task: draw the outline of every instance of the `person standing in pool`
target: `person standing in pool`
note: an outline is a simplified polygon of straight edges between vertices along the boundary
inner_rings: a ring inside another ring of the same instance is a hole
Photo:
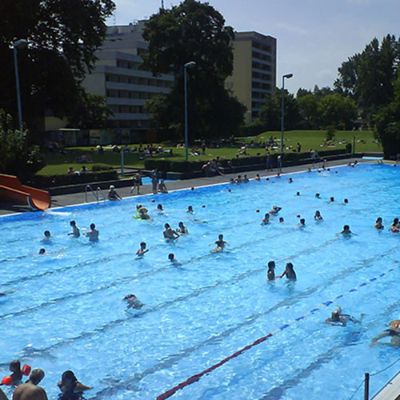
[[[260,224],[265,225],[270,223],[270,214],[268,213],[267,212],[262,220],[262,223]]]
[[[87,233],[86,231],[86,237],[88,237],[90,242],[97,242],[99,239],[99,231],[95,229],[97,228],[93,222],[91,225],[90,223],[90,229]]]
[[[391,226],[390,231],[393,233],[399,233],[400,231],[400,229],[399,218],[394,218],[393,222]]]
[[[47,400],[48,398],[45,390],[37,385],[41,382],[45,375],[43,370],[39,369],[33,369],[31,373],[27,382],[18,386],[14,391],[12,399],[15,400]]]
[[[179,236],[179,234],[174,230],[171,227],[167,222],[164,226],[165,230],[164,228],[163,234],[164,238],[168,240],[174,240],[178,238]]]
[[[280,278],[283,278],[285,275],[287,279],[291,281],[296,281],[297,279],[296,273],[295,273],[294,269],[293,264],[289,262],[289,263],[286,264],[285,270],[280,276]]]
[[[51,236],[50,231],[46,230],[44,233],[44,236],[42,240],[42,243],[50,243],[51,241]]]
[[[352,233],[350,229],[350,226],[348,225],[344,225],[342,230],[341,233],[344,237],[349,237],[353,234]]]
[[[222,234],[219,234],[218,238],[219,239],[215,242],[216,246],[213,251],[214,252],[219,252],[223,251],[228,242],[224,241],[224,238]]]
[[[59,398],[59,400],[79,400],[82,398],[81,394],[85,391],[92,389],[92,388],[83,384],[78,381],[76,377],[72,371],[68,370],[63,373],[60,381],[58,385],[62,393]]]
[[[383,230],[384,228],[382,217],[378,217],[376,220],[374,227],[378,230]]]
[[[178,227],[177,232],[181,235],[190,233],[189,232],[187,228],[183,223],[184,222],[180,222],[178,223]]]
[[[136,255],[139,257],[143,256],[143,255],[149,251],[146,247],[146,243],[145,242],[141,242],[140,244],[140,248],[137,250]]]
[[[323,218],[319,210],[318,209],[315,213],[314,218],[315,221],[322,221],[323,219]]]
[[[76,224],[77,223],[73,220],[74,221],[70,221],[70,225],[72,229],[72,232],[67,235],[74,237],[75,238],[79,238],[80,236],[80,231]]]
[[[269,260],[267,267],[268,265],[267,278],[270,282],[271,281],[275,280],[275,262],[271,260],[270,262]]]

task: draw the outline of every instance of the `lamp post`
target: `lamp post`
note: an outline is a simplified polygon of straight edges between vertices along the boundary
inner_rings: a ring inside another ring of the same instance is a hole
[[[281,128],[280,149],[280,171],[282,168],[283,151],[284,135],[284,90],[285,78],[289,79],[293,77],[292,73],[288,74],[286,74],[282,76],[282,82],[281,103]]]
[[[13,52],[14,58],[14,64],[16,83],[17,106],[18,112],[18,120],[19,130],[23,130],[22,106],[21,101],[20,84],[19,75],[18,60],[17,49],[28,44],[27,40],[23,39],[21,39],[12,43]]]
[[[197,64],[193,61],[191,61],[185,64],[184,65],[184,128],[185,150],[185,160],[188,161],[188,149],[189,145],[188,126],[188,96],[187,73],[187,69],[195,66]]]

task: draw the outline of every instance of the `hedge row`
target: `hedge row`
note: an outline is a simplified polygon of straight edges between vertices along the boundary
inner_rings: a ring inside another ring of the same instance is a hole
[[[204,161],[173,161],[165,160],[149,159],[145,161],[145,169],[151,170],[156,169],[159,171],[164,172],[168,171],[173,172],[191,173],[196,171],[200,171],[206,162]],[[221,166],[226,168],[231,167],[247,166],[251,165],[265,167],[267,162],[267,155],[262,156],[254,156],[238,158],[235,158],[231,160],[224,160],[221,162]],[[304,152],[302,153],[288,153],[284,154],[283,165],[287,162],[293,163],[304,160],[310,159],[310,152]],[[337,149],[321,151],[318,153],[320,158],[328,156],[340,155],[342,154],[351,153],[351,148],[344,149]],[[276,167],[278,154],[269,155],[269,162],[271,167]]]
[[[35,175],[29,183],[37,187],[46,188],[58,186],[63,186],[81,184],[104,181],[117,180],[118,176],[117,171],[111,170],[112,171],[107,171],[89,172],[84,174],[58,175],[51,176]]]

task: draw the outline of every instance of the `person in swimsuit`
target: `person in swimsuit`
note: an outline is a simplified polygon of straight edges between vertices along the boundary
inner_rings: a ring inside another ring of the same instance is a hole
[[[219,252],[223,251],[223,250],[227,244],[227,243],[224,239],[222,234],[221,233],[218,237],[218,240],[215,242],[216,246],[213,251],[214,252]]]
[[[143,305],[138,299],[136,295],[132,294],[128,294],[122,299],[127,302],[129,308],[139,309],[143,307]]]
[[[374,227],[378,230],[382,230],[384,229],[382,217],[378,217],[376,220]]]
[[[62,393],[58,400],[80,400],[83,392],[92,389],[91,387],[84,385],[78,381],[76,377],[72,371],[68,370],[63,373],[61,380],[58,385]]]
[[[266,213],[263,219],[261,224],[264,225],[269,224],[270,222],[270,214],[268,213]]]
[[[29,379],[26,383],[18,385],[13,394],[12,400],[47,400],[48,398],[46,393],[44,389],[38,386],[37,386],[44,377],[45,375],[43,370],[39,369],[35,369],[31,371]]]
[[[164,226],[165,230],[164,228],[163,234],[164,238],[168,240],[174,240],[178,238],[179,236],[179,234],[174,230],[171,227],[167,222]]]
[[[271,260],[271,261],[268,262],[267,267],[268,265],[267,278],[270,282],[271,281],[275,280],[275,262]]]
[[[270,211],[269,212],[270,215],[277,215],[282,208],[275,205],[274,205]]]
[[[341,233],[344,237],[349,237],[353,234],[352,233],[350,229],[350,226],[348,225],[344,225],[342,230]]]
[[[74,237],[75,238],[79,238],[80,236],[80,231],[76,224],[77,223],[73,220],[74,221],[70,221],[70,225],[72,229],[72,232],[67,235]]]
[[[323,219],[323,218],[319,210],[318,209],[315,213],[314,218],[315,221],[322,221]]]
[[[387,337],[391,337],[390,343],[386,343],[392,346],[400,346],[400,320],[394,320],[389,323],[389,328],[385,330],[373,338],[371,342],[372,345],[376,344],[383,338]]]
[[[141,242],[140,244],[140,248],[137,250],[136,255],[139,257],[143,256],[143,255],[149,251],[150,250],[146,248],[146,244],[145,242]]]
[[[182,235],[183,234],[187,234],[189,233],[187,227],[182,223],[184,222],[180,222],[179,221],[178,226],[177,232]]]
[[[295,273],[294,269],[293,264],[289,262],[289,263],[286,264],[285,270],[280,276],[280,278],[283,278],[285,275],[287,279],[291,281],[296,281],[297,279],[296,273]]]
[[[400,231],[400,229],[399,218],[394,218],[393,222],[391,226],[390,231],[393,233],[399,233]]]
[[[361,320],[358,320],[351,316],[352,315],[342,313],[342,311],[340,307],[339,308],[335,310],[331,313],[331,317],[327,318],[325,322],[332,325],[346,326],[346,325],[349,321],[355,323],[361,323]]]
[[[90,242],[97,242],[99,239],[99,231],[95,229],[97,228],[93,222],[91,225],[90,223],[90,231],[86,232],[86,236],[88,237]]]

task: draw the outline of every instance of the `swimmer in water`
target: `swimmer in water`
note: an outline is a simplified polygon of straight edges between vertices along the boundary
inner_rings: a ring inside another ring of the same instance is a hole
[[[374,227],[378,230],[382,230],[384,229],[382,217],[378,217],[376,220]]]
[[[157,206],[157,210],[161,215],[164,211],[162,204],[158,204]]]
[[[191,205],[189,206],[188,207],[188,208],[186,212],[192,214],[194,213],[193,207]]]
[[[38,255],[39,254],[40,255],[44,255],[46,252],[45,248],[40,248]]]
[[[344,205],[347,205],[349,202],[347,198],[345,198],[344,201]]]
[[[256,174],[255,180],[258,181],[262,180],[261,179],[259,174]]]
[[[300,196],[300,192],[296,192],[296,196]]]
[[[393,222],[390,228],[390,231],[393,233],[399,233],[400,231],[399,218],[394,218]]]
[[[331,198],[330,196],[329,203],[333,203],[335,200],[333,196]]]
[[[145,247],[147,246],[145,242],[141,242],[140,244],[140,248],[137,250],[136,255],[139,257],[143,256],[143,255],[149,251],[150,250]]]
[[[387,337],[391,337],[391,342],[386,344],[393,346],[400,346],[400,320],[394,320],[389,323],[389,328],[385,330],[373,338],[371,342],[371,345],[377,344],[380,339]]]
[[[282,217],[279,218],[279,223],[284,223],[284,218]]]
[[[67,235],[74,237],[75,238],[79,238],[80,236],[80,231],[76,224],[77,223],[73,220],[74,221],[70,221],[70,225],[72,229],[72,232]]]
[[[268,267],[267,275],[267,279],[270,281],[275,280],[275,262],[273,261],[269,261],[267,265]]]
[[[184,234],[188,234],[189,232],[187,228],[183,223],[184,222],[179,222],[178,225],[177,232],[182,235]]]
[[[344,224],[343,229],[340,233],[344,236],[346,237],[350,237],[352,234],[351,229],[350,231],[350,227],[349,225],[345,225]]]
[[[95,229],[97,228],[93,222],[91,225],[90,223],[90,231],[86,232],[86,237],[88,237],[90,242],[97,242],[99,239],[99,231]]]
[[[51,236],[50,231],[47,230],[44,232],[44,236],[42,240],[43,243],[47,243],[51,241]]]
[[[248,183],[249,181],[248,176],[247,178],[247,174],[244,174],[243,179],[243,183]]]
[[[82,394],[84,391],[91,390],[92,388],[83,384],[78,381],[76,377],[72,371],[69,370],[62,373],[61,381],[57,384],[59,388],[62,393],[59,398],[59,400],[78,400],[82,399]]]
[[[283,278],[285,275],[288,280],[295,281],[298,279],[294,270],[293,264],[289,262],[289,263],[286,264],[285,270],[280,276],[280,278]]]
[[[165,230],[164,228],[163,234],[164,238],[168,240],[174,240],[178,238],[179,236],[179,234],[174,230],[171,227],[167,222],[164,226]]]
[[[270,223],[270,214],[268,213],[266,213],[262,221],[261,225],[265,225]]]
[[[216,246],[213,251],[214,252],[219,252],[223,251],[223,250],[227,244],[227,243],[224,239],[222,234],[219,234],[218,238],[219,239],[215,242]]]
[[[168,260],[175,266],[181,266],[182,264],[178,262],[178,260],[176,259],[174,254],[173,253],[169,253],[168,256]]]
[[[321,197],[320,198],[320,193],[316,193],[315,196],[316,198],[320,199]]]
[[[318,209],[315,213],[314,218],[315,221],[322,221],[323,219],[323,218],[319,210]]]
[[[277,215],[282,208],[275,205],[274,205],[270,211],[269,212],[270,215]]]
[[[122,299],[127,302],[128,306],[128,308],[132,308],[139,309],[143,307],[143,305],[134,294],[128,294]]]
[[[139,217],[139,219],[146,220],[150,219],[150,217],[146,208],[141,205],[137,205],[136,207],[137,217]]]
[[[342,311],[340,307],[339,308],[335,310],[331,313],[331,317],[328,318],[324,321],[328,324],[335,325],[346,326],[348,322],[359,323],[361,323],[362,315],[359,321],[350,315],[342,313]]]
[[[305,228],[306,226],[304,217],[303,219],[302,217],[299,221],[299,225],[298,223],[299,228]]]
[[[293,179],[291,178],[289,178],[288,183],[293,183]]]
[[[38,385],[45,375],[43,370],[39,369],[33,369],[30,374],[29,379],[25,383],[18,385],[13,394],[13,400],[47,400],[48,398],[46,393],[44,389]],[[0,394],[0,400],[3,399]]]

